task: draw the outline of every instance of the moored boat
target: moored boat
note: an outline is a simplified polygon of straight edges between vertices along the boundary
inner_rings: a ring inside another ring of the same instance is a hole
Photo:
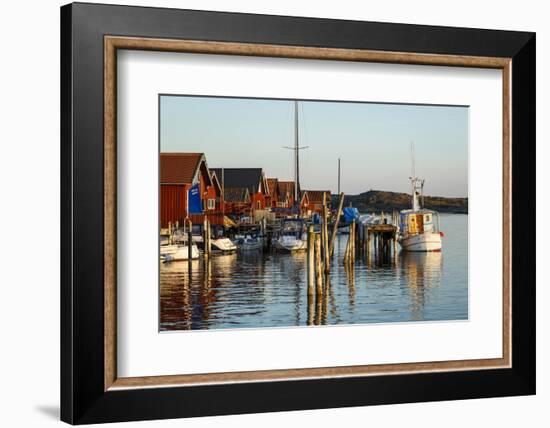
[[[213,250],[218,250],[224,252],[229,252],[236,251],[237,247],[230,239],[226,238],[217,238],[219,239],[215,239],[211,240],[211,246]]]
[[[259,237],[255,236],[245,235],[247,236],[242,237],[237,240],[238,249],[244,251],[257,251],[262,250],[263,245],[262,241]]]
[[[425,180],[415,177],[414,170],[414,157],[413,159],[413,173],[411,178],[412,192],[412,209],[404,210],[400,211],[399,232],[399,236],[398,241],[402,249],[406,251],[426,252],[441,251],[442,245],[442,234],[439,230],[439,216],[438,212],[423,208],[423,188]]]
[[[274,241],[274,247],[279,250],[291,252],[305,250],[307,249],[307,235],[304,221],[301,219],[284,219],[279,236]]]
[[[171,245],[165,245],[161,246],[160,251],[160,259],[164,262],[188,260],[189,251],[189,247],[186,245],[175,244]],[[191,253],[192,251],[192,259],[199,259],[199,251],[196,245],[192,243]]]

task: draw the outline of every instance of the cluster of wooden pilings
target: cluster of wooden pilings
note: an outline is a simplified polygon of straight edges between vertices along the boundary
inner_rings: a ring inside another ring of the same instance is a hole
[[[189,218],[185,223],[187,227],[186,233],[188,273],[190,278],[192,276],[193,264],[193,223]],[[203,245],[204,249],[202,255],[203,255],[203,259],[206,263],[210,258],[212,253],[211,246],[211,234],[210,223],[209,219],[205,216],[203,223],[203,229],[202,233]],[[173,234],[169,223],[170,235],[170,241]],[[176,222],[176,231],[179,226]]]
[[[314,324],[319,325],[322,320],[322,313],[326,314],[326,310],[323,312],[322,308],[327,306],[327,296],[330,290],[330,278],[331,260],[333,255],[338,223],[341,216],[345,194],[341,193],[337,214],[331,233],[329,233],[329,217],[326,198],[326,193],[323,197],[323,204],[320,231],[316,232],[314,226],[310,225],[307,232],[307,288],[308,310],[308,325]]]
[[[397,250],[398,229],[397,224],[398,218],[395,213],[391,219],[391,223],[388,223],[382,212],[381,217],[381,222],[376,224],[362,224],[352,221],[349,227],[349,236],[343,260],[344,264],[347,268],[352,268],[358,257],[364,257],[366,261],[370,261],[372,256],[379,262],[387,262],[391,260],[391,256],[397,256]]]

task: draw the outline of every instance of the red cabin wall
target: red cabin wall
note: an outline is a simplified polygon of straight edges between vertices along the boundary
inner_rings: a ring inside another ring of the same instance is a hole
[[[175,223],[178,222],[182,226],[187,214],[187,194],[189,187],[188,185],[160,185],[160,228],[167,228],[169,222]]]
[[[212,211],[219,210],[219,196],[216,191],[215,186],[208,186],[207,191],[203,193],[203,207],[205,211]],[[214,209],[208,209],[207,200],[209,199],[213,199],[216,201]]]
[[[266,207],[266,199],[264,194],[262,193],[254,193],[251,197],[251,206],[253,210],[258,210],[256,209],[264,210]],[[258,202],[260,202],[260,206],[258,208]]]

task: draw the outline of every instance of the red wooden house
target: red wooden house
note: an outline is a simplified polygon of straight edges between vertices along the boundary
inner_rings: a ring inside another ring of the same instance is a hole
[[[189,208],[188,194],[191,187],[198,184],[203,213],[213,217],[216,213],[216,200],[220,198],[219,189],[211,178],[204,153],[160,153],[160,223],[162,228],[167,227],[169,222],[182,224],[186,218],[191,218],[194,223],[202,221],[203,217],[199,218],[194,217],[198,214],[191,215]],[[219,222],[211,219],[213,225]],[[223,225],[223,216],[220,220]]]
[[[295,186],[294,181],[278,181],[279,197],[279,201],[277,206],[281,208],[292,208],[294,202],[294,198]]]
[[[227,189],[240,189],[247,188],[250,200],[250,212],[257,210],[265,210],[267,206],[266,197],[269,197],[269,190],[265,176],[262,168],[216,168],[212,169],[220,182],[226,201],[227,199]],[[227,214],[234,214],[229,211],[226,211]],[[226,209],[229,207],[226,204]]]
[[[238,217],[251,214],[251,201],[250,194],[247,188],[246,187],[242,188],[224,188],[224,196],[225,206],[224,211],[229,214]]]
[[[310,213],[315,213],[322,214],[323,200],[323,194],[327,195],[326,196],[326,200],[327,208],[330,214],[331,208],[331,192],[327,190],[307,190],[308,200],[308,204],[307,208]]]
[[[269,193],[269,194],[266,198],[266,203],[268,207],[272,207],[273,208],[278,206],[279,198],[279,192],[278,179],[276,178],[267,178],[266,181]]]

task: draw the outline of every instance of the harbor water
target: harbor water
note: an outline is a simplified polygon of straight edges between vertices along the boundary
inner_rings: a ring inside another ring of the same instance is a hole
[[[440,214],[440,228],[444,234],[442,251],[431,253],[412,253],[400,251],[390,260],[380,264],[372,254],[369,260],[359,254],[353,270],[346,268],[342,261],[348,235],[337,235],[328,291],[323,299],[308,299],[306,252],[291,253],[268,252],[239,252],[232,254],[212,256],[209,261],[194,260],[190,277],[187,261],[160,264],[160,331],[289,327],[298,326],[460,320],[468,320],[468,216],[460,214]]]

